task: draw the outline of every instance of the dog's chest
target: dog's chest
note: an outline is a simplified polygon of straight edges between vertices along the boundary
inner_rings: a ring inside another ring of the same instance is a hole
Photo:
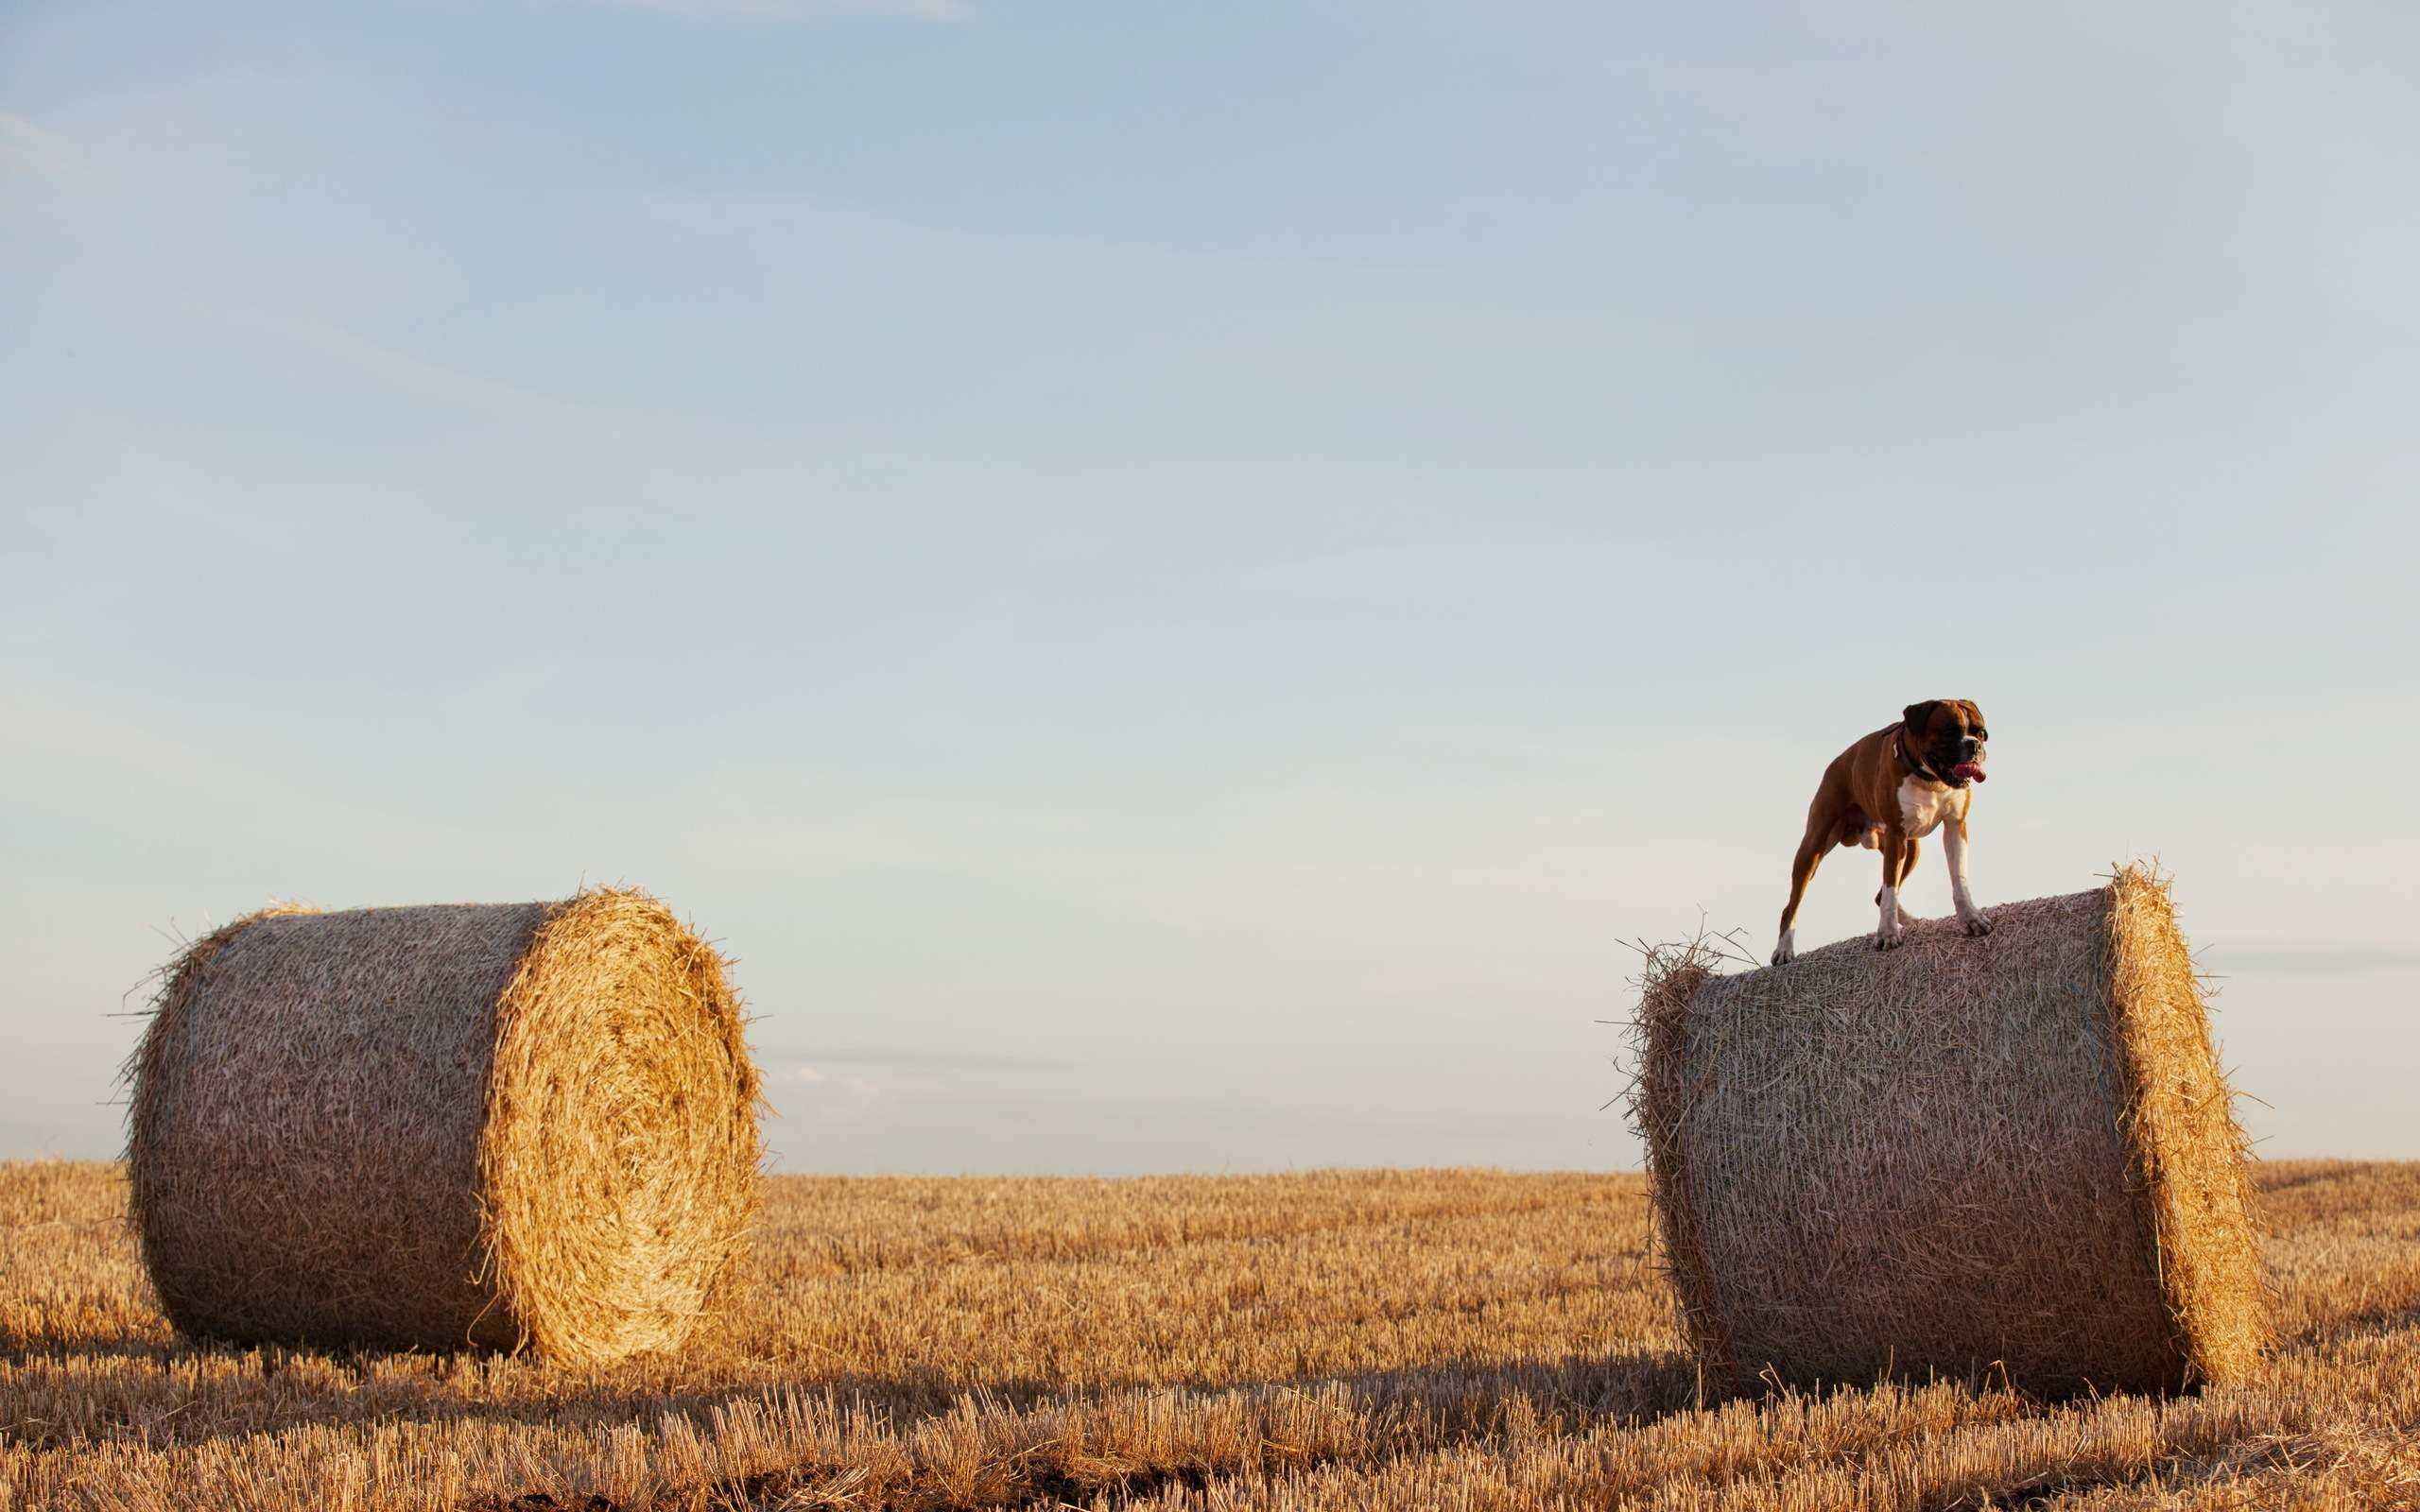
[[[1911,777],[1903,780],[1898,794],[1903,833],[1913,838],[1929,834],[1946,818],[1962,814],[1967,796],[1963,790],[1927,783]]]

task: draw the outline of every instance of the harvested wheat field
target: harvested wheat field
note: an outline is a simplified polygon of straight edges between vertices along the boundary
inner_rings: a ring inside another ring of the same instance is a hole
[[[679,1354],[586,1367],[497,1355],[443,1357],[189,1345],[174,1334],[147,1292],[117,1167],[57,1162],[0,1166],[0,1507],[353,1510],[362,1508],[1164,1508],[1614,1507],[1793,1509],[2420,1507],[2420,1166],[2293,1161],[2259,1169],[2265,1263],[2277,1298],[2275,1350],[2242,1380],[2168,1402],[2137,1396],[2049,1404],[1968,1384],[1901,1385],[1707,1403],[1650,1247],[1647,1192],[1640,1177],[1413,1171],[1128,1180],[779,1177],[769,1181],[733,1328]]]

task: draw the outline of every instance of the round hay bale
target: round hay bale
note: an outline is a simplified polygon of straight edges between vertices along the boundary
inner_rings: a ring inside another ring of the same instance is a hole
[[[1904,947],[1887,954],[1853,938],[1772,968],[1720,976],[1705,942],[1651,952],[1637,1026],[1643,1063],[1632,1108],[1649,1155],[1660,1239],[1692,1341],[1710,1376],[1729,1388],[1931,1377],[1999,1380],[2034,1393],[2174,1389],[2239,1376],[2261,1352],[2266,1307],[2250,1210],[2249,1167],[2199,986],[2163,879],[2131,867],[2101,889],[1992,908],[1993,934],[1970,939],[1953,919],[1919,923]]]
[[[243,1341],[457,1349],[533,1348],[561,1361],[584,1364],[682,1344],[731,1269],[757,1198],[759,1079],[744,1044],[742,1013],[717,953],[639,891],[596,889],[563,902],[311,911],[273,907],[206,936],[164,968],[153,1016],[132,1059],[129,1168],[143,1257],[169,1319],[187,1334]]]

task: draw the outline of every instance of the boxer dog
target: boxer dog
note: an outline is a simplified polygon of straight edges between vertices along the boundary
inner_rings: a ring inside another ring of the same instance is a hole
[[[1942,827],[1954,906],[1969,936],[1988,935],[1992,927],[1972,902],[1967,874],[1967,820],[1972,799],[1971,783],[1983,782],[1987,728],[1979,707],[1965,699],[1932,699],[1907,706],[1902,721],[1861,738],[1834,759],[1822,776],[1791,868],[1789,900],[1780,916],[1778,942],[1771,959],[1776,967],[1795,958],[1794,919],[1810,878],[1830,848],[1858,846],[1880,851],[1882,886],[1875,899],[1880,912],[1875,948],[1896,949],[1912,919],[1899,904],[1899,889],[1917,862],[1921,838]]]

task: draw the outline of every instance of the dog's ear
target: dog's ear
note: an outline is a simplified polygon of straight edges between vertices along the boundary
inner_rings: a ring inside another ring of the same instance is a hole
[[[1933,713],[1942,701],[1938,699],[1928,699],[1908,705],[1902,713],[1906,728],[1910,731],[1923,732],[1927,727]]]

